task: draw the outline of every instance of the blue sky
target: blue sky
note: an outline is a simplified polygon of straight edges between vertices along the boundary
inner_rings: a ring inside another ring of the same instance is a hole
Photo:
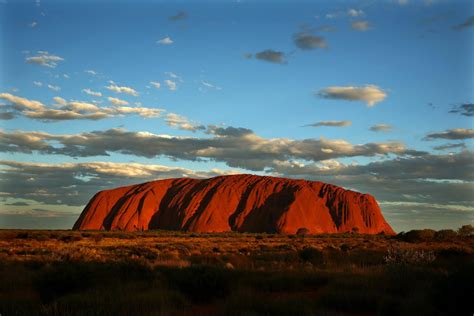
[[[423,227],[452,228],[473,222],[472,116],[474,111],[472,74],[473,8],[470,1],[203,1],[19,1],[6,0],[0,3],[1,50],[0,99],[2,143],[0,147],[2,173],[0,227],[69,227],[95,190],[171,176],[209,176],[238,172],[305,178],[333,183],[374,195],[380,203],[385,215],[397,231]],[[54,181],[74,181],[59,191]],[[92,163],[109,163],[122,171],[114,174],[113,169]],[[231,127],[252,130],[238,134],[231,134]],[[31,109],[27,101],[39,101],[41,106]],[[155,170],[157,165],[168,167],[167,172]],[[140,164],[127,172],[129,162]],[[118,131],[110,138],[106,131]],[[126,144],[138,144],[136,150]]]

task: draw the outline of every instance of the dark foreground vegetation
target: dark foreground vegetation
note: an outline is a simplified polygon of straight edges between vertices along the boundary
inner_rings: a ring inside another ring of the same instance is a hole
[[[134,233],[108,232],[42,231],[0,231],[0,312],[1,316],[18,315],[470,315],[474,313],[474,240],[472,227],[467,226],[457,231],[413,231],[395,236],[371,236],[355,234],[310,236],[303,233],[299,235],[239,234],[206,234],[163,232],[140,232]]]

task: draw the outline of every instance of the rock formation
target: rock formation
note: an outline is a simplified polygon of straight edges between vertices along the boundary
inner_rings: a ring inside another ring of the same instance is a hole
[[[244,232],[295,233],[301,228],[305,228],[311,233],[332,233],[357,231],[361,233],[375,234],[379,233],[394,234],[393,230],[385,220],[374,197],[368,194],[363,194],[322,182],[250,175],[231,175],[205,179],[183,178],[160,180],[103,191],[96,194],[84,209],[73,228],[77,230],[121,230],[128,231],[156,229],[202,232],[220,232],[233,231]]]

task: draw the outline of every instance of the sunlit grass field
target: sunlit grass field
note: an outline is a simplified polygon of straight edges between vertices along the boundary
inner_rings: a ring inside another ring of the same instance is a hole
[[[137,232],[133,233],[118,232],[36,231],[0,230],[0,315],[9,315],[415,315],[471,315],[474,311],[474,239],[471,226],[458,231],[413,231],[395,236],[347,234],[337,235],[284,235],[229,233],[210,233],[204,234],[162,231]]]

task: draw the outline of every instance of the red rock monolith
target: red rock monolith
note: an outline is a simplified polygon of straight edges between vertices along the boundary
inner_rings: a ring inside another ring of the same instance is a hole
[[[131,231],[156,229],[201,232],[225,232],[229,231],[281,233],[294,234],[301,228],[307,228],[311,234],[322,233],[357,232],[371,234],[394,234],[393,230],[385,220],[377,203],[373,196],[344,189],[340,187],[322,182],[241,174],[204,179],[181,178],[160,180],[98,192],[90,201],[74,225],[73,230],[116,230]]]

